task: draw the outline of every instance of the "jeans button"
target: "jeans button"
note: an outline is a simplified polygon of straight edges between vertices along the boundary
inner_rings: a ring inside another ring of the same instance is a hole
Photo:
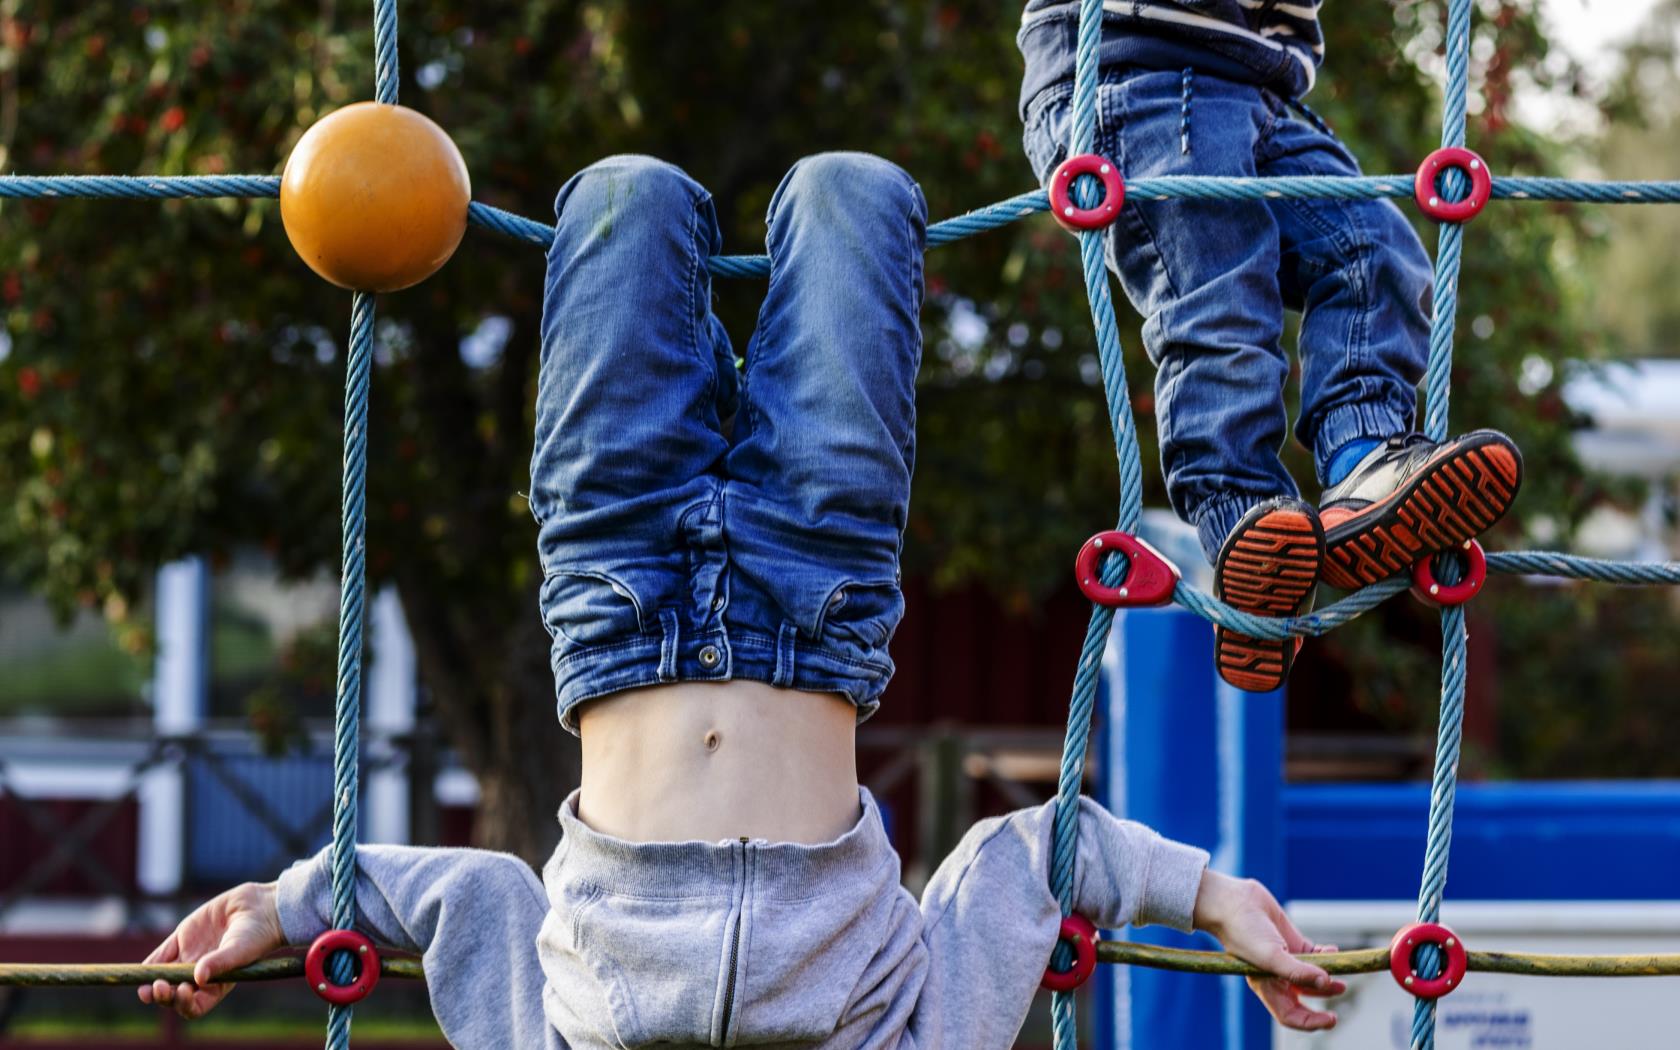
[[[698,656],[700,663],[707,668],[714,668],[721,661],[721,653],[715,645],[706,645],[699,651]]]

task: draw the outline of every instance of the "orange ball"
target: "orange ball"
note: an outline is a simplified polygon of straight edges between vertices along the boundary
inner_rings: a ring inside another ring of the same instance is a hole
[[[341,108],[318,121],[303,135],[286,163],[280,187],[281,218],[294,249],[317,274],[341,287],[368,292],[389,292],[415,285],[440,269],[457,248],[466,228],[471,192],[467,168],[455,144],[437,123],[409,108],[366,102]]]

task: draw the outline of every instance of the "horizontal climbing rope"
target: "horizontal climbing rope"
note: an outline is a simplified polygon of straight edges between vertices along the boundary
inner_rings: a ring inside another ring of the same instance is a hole
[[[1181,175],[1149,177],[1126,181],[1126,195],[1148,200],[1325,199],[1402,199],[1414,196],[1415,175],[1230,177]],[[282,177],[267,175],[144,176],[84,175],[0,175],[0,199],[131,199],[276,198]],[[1617,181],[1498,175],[1491,177],[1492,197],[1501,200],[1617,204],[1680,203],[1680,180]],[[929,226],[929,245],[937,245],[1003,226],[1049,208],[1045,190],[1033,190]],[[553,226],[530,219],[520,219],[530,230],[553,232]]]
[[[1468,950],[1468,971],[1558,977],[1680,976],[1680,954],[1565,954]],[[192,981],[193,963],[162,964],[0,964],[0,987],[137,986],[161,980],[174,984]],[[1175,948],[1125,941],[1101,941],[1095,947],[1095,962],[1213,975],[1265,976],[1268,972],[1229,953]],[[1384,972],[1391,968],[1391,947],[1375,948],[1300,955],[1336,977]],[[270,982],[303,978],[306,964],[300,955],[262,960],[218,976],[218,983]],[[381,958],[380,973],[384,979],[425,980],[422,961],[410,958]]]
[[[1538,976],[1583,977],[1680,976],[1680,954],[1627,954],[1569,955],[1519,952],[1467,951],[1468,971]],[[1238,976],[1269,976],[1267,971],[1227,953],[1173,948],[1124,941],[1100,942],[1096,950],[1098,962],[1141,966],[1171,971]],[[1384,972],[1392,968],[1392,952],[1389,946],[1359,950],[1298,955],[1338,977]]]
[[[1149,200],[1338,199],[1402,199],[1415,196],[1415,175],[1381,176],[1296,176],[1272,177],[1161,176],[1126,182],[1125,193],[1132,198]],[[0,175],[0,199],[262,199],[280,196],[281,177],[257,175],[198,176]],[[1615,204],[1680,203],[1680,181],[1593,181],[1550,177],[1492,176],[1491,197],[1497,200]],[[1047,192],[1037,189],[930,225],[926,239],[930,248],[946,245],[1049,210]],[[469,206],[469,222],[514,239],[546,247],[554,235],[554,226],[476,201]],[[767,255],[719,255],[710,260],[713,273],[724,277],[763,277],[769,272]]]
[[[172,984],[189,983],[193,978],[193,963],[165,964],[0,964],[0,987],[141,986],[162,979]],[[218,976],[218,983],[265,982],[305,977],[305,959],[299,956],[266,959]],[[381,977],[424,980],[423,968],[419,959],[381,959],[380,971]]]
[[[1353,592],[1347,597],[1310,614],[1292,618],[1271,618],[1244,612],[1180,580],[1172,595],[1173,602],[1217,625],[1259,638],[1278,639],[1293,636],[1321,637],[1413,586],[1410,578],[1399,577]],[[1554,552],[1515,551],[1486,554],[1486,568],[1489,573],[1571,579],[1627,586],[1655,586],[1680,585],[1680,562],[1647,562],[1598,559]]]

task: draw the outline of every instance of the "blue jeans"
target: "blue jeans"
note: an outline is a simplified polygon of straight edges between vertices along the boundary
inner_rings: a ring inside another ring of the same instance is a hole
[[[1155,405],[1167,491],[1177,515],[1196,526],[1210,561],[1242,514],[1265,499],[1299,492],[1279,459],[1288,424],[1282,391],[1291,368],[1281,345],[1286,308],[1300,311],[1301,406],[1295,435],[1313,454],[1321,484],[1333,454],[1350,440],[1385,437],[1410,430],[1426,360],[1432,287],[1431,264],[1414,230],[1391,201],[1293,200],[1221,201],[1151,201],[1132,196],[1106,237],[1108,262],[1144,320],[1144,345],[1157,368]],[[1116,162],[1127,178],[1169,175],[1283,176],[1360,174],[1356,160],[1323,128],[1300,118],[1270,90],[1193,74],[1188,114],[1180,72],[1106,71],[1099,88],[1098,151]],[[1041,93],[1028,107],[1024,148],[1042,184],[1065,155],[1070,136],[1072,84],[1063,82]]]
[[[547,274],[530,502],[539,527],[542,614],[549,630],[561,721],[575,732],[575,706],[585,700],[656,683],[746,678],[792,689],[843,694],[868,716],[893,672],[887,644],[904,610],[898,570],[914,450],[914,381],[918,369],[926,206],[918,186],[896,165],[861,154],[826,154],[799,161],[769,203],[767,243],[772,276],[740,373],[728,335],[712,311],[707,259],[721,247],[711,196],[681,170],[648,157],[616,157],[592,165],[561,188]]]

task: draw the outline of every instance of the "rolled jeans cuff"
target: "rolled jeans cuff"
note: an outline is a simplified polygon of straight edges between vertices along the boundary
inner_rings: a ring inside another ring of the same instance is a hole
[[[1382,440],[1405,433],[1413,428],[1416,410],[1415,395],[1405,404],[1385,402],[1362,402],[1338,406],[1325,413],[1314,438],[1313,452],[1316,475],[1321,486],[1328,485],[1329,466],[1336,452],[1351,441],[1366,439]]]
[[[1194,522],[1201,545],[1210,564],[1217,565],[1217,556],[1225,540],[1240,521],[1253,507],[1279,494],[1230,493],[1207,500],[1194,511]]]

